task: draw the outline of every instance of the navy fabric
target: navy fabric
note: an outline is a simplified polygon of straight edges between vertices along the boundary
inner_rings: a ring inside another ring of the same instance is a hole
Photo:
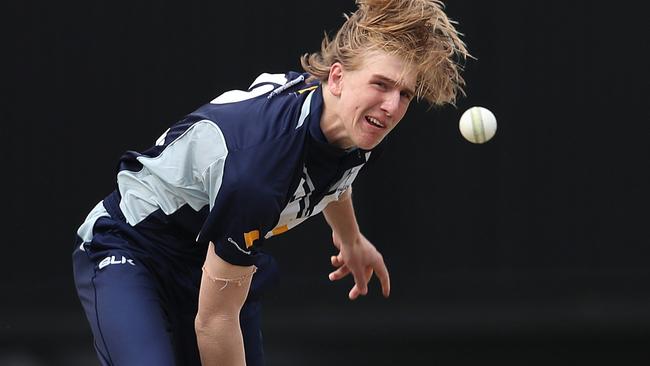
[[[181,263],[169,254],[172,250],[157,252],[140,245],[134,245],[127,239],[133,232],[126,223],[110,218],[101,218],[96,222],[92,242],[82,244],[78,237],[73,256],[74,277],[78,294],[94,335],[95,349],[102,365],[200,365],[200,361],[194,328],[194,319],[197,311],[201,269],[207,248],[200,245],[186,253],[185,262]],[[258,270],[254,276],[249,295],[240,314],[240,319],[246,354],[247,365],[264,365],[261,329],[261,295],[277,278],[277,263],[269,256],[259,252]]]
[[[101,362],[106,365],[199,365],[194,326],[202,268],[209,242],[214,242],[217,255],[232,264],[258,266],[240,318],[248,365],[264,365],[261,329],[261,296],[277,279],[277,263],[263,251],[264,237],[284,232],[320,211],[349,187],[371,153],[357,149],[345,151],[328,144],[319,124],[323,106],[322,87],[317,83],[299,82],[269,99],[268,94],[282,80],[296,79],[300,74],[291,72],[283,76],[263,74],[258,80],[265,90],[254,84],[249,91],[230,94],[233,98],[218,98],[191,113],[169,128],[152,147],[142,152],[128,151],[122,156],[118,165],[118,186],[91,213],[78,232],[77,245],[73,253],[74,275],[78,293],[95,338],[95,346]],[[250,232],[256,232],[256,237],[251,240]],[[212,166],[223,167],[212,171]]]
[[[324,197],[340,188],[335,185],[349,169],[366,163],[366,151],[358,150],[345,151],[328,144],[320,128],[320,119],[323,107],[322,88],[319,84],[302,82],[269,99],[268,93],[228,103],[207,103],[185,117],[169,129],[160,143],[142,152],[129,151],[122,156],[118,170],[138,172],[143,167],[138,158],[156,158],[198,122],[211,121],[222,133],[228,151],[219,189],[210,210],[207,205],[200,210],[188,209],[187,204],[171,214],[156,209],[145,221],[136,223],[136,227],[154,236],[161,232],[167,234],[166,240],[185,241],[188,237],[203,243],[213,242],[218,255],[231,264],[253,265],[256,250],[263,246],[265,235],[277,226],[280,215],[291,201],[303,198],[293,196],[305,175],[306,167],[313,185],[302,194],[309,195],[308,203],[312,206],[302,210],[295,218],[308,217],[315,213],[314,208]],[[246,246],[245,234],[252,231],[260,232],[252,247]],[[308,117],[303,121],[299,121],[306,99],[311,97]],[[286,78],[295,78],[301,74],[288,72]],[[169,231],[173,227],[176,233]]]

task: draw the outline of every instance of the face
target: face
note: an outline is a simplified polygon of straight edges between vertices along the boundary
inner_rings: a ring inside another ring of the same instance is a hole
[[[358,70],[345,70],[342,65],[337,63],[332,65],[328,82],[328,88],[338,99],[336,113],[343,126],[342,135],[338,142],[343,147],[355,146],[367,150],[374,148],[394,129],[404,116],[413,97],[416,80],[415,70],[405,70],[405,64],[399,57],[381,52],[367,54]]]

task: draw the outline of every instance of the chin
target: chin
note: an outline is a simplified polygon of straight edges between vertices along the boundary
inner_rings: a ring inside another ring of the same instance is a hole
[[[374,140],[372,141],[360,141],[355,145],[359,148],[365,150],[371,150],[375,148],[381,141],[382,140]]]
[[[353,136],[352,135],[352,140],[355,146],[361,149],[366,150],[371,150],[381,143],[387,134],[381,133],[385,131],[373,130],[375,131],[361,131]]]

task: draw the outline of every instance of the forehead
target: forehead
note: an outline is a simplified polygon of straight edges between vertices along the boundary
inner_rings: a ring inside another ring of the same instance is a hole
[[[416,68],[412,65],[407,63],[401,58],[395,55],[380,51],[375,51],[365,55],[362,60],[360,70],[370,77],[378,77],[394,81],[400,86],[413,90],[415,87],[417,76]]]

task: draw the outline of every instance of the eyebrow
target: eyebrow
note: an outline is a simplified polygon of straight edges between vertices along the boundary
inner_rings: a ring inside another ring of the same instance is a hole
[[[392,84],[393,85],[401,87],[408,92],[411,96],[415,96],[415,92],[403,84],[396,81],[388,77],[378,74],[373,74],[373,77]]]

